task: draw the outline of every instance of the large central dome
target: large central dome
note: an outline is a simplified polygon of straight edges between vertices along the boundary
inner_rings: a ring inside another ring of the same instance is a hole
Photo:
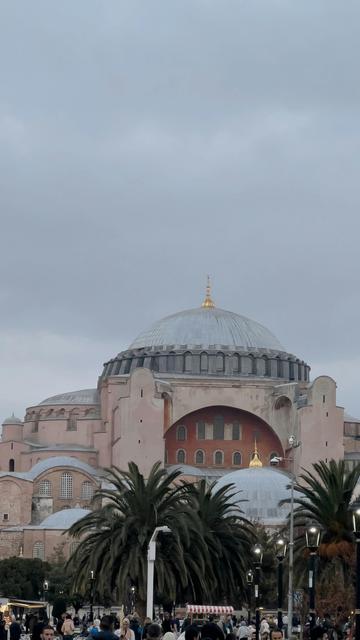
[[[213,307],[201,307],[180,312],[166,317],[154,323],[151,327],[140,333],[130,346],[129,349],[151,348],[186,345],[187,348],[198,348],[207,349],[212,347],[252,349],[268,349],[276,351],[286,351],[277,339],[267,328],[255,321],[232,312]]]
[[[208,284],[205,299],[201,307],[179,312],[161,319],[139,334],[128,348],[104,364],[102,378],[115,375],[127,375],[137,368],[142,367],[149,369],[161,377],[194,376],[209,377],[266,377],[287,380],[308,380],[309,367],[293,355],[288,353],[271,331],[257,322],[241,315],[215,307]]]

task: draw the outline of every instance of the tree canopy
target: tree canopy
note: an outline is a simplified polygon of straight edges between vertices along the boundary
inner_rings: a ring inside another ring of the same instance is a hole
[[[112,488],[99,490],[95,498],[102,501],[102,507],[87,515],[71,527],[70,534],[81,541],[69,562],[76,568],[74,588],[81,588],[89,582],[90,571],[94,571],[98,592],[104,591],[106,587],[116,590],[120,599],[125,602],[130,586],[135,586],[137,594],[137,607],[141,608],[146,596],[147,556],[148,545],[155,527],[167,525],[172,533],[159,535],[155,568],[155,593],[164,594],[173,599],[185,598],[200,602],[225,594],[230,598],[241,588],[244,574],[244,558],[248,557],[253,539],[251,524],[243,518],[229,485],[216,493],[213,485],[208,488],[204,482],[196,486],[179,482],[180,471],[167,472],[156,462],[146,480],[140,472],[136,464],[131,462],[126,472],[116,468],[107,471]]]

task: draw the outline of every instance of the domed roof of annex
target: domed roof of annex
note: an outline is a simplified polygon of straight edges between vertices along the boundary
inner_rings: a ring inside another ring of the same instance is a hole
[[[13,412],[12,416],[9,417],[4,420],[2,424],[5,425],[10,425],[12,424],[21,425],[22,423],[21,419],[15,416]]]
[[[151,348],[186,345],[187,348],[208,349],[212,347],[237,349],[266,349],[285,352],[285,349],[271,331],[257,322],[246,317],[233,312],[214,307],[200,307],[179,312],[161,319],[139,334],[129,347],[130,349]]]
[[[67,530],[76,522],[88,514],[91,510],[80,508],[72,508],[68,509],[63,509],[52,514],[45,518],[36,528],[46,529],[50,529]]]
[[[84,389],[64,393],[53,396],[45,399],[38,404],[41,405],[70,405],[74,404],[78,405],[82,404],[87,405],[94,405],[99,404],[99,393],[97,389]]]
[[[283,471],[267,467],[253,467],[251,468],[241,469],[228,473],[218,480],[215,486],[215,491],[228,484],[232,484],[235,486],[230,491],[239,491],[234,501],[238,498],[240,507],[246,517],[250,520],[258,521],[269,526],[277,526],[285,521],[290,509],[289,505],[279,506],[279,502],[284,499],[290,498],[290,478],[289,474]]]

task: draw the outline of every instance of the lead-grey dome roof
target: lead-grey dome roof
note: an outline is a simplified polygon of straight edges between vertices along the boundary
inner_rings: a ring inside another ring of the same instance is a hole
[[[217,308],[207,308],[201,307],[180,312],[166,317],[154,323],[151,327],[140,333],[130,346],[129,349],[150,348],[172,345],[185,345],[189,348],[202,348],[206,349],[214,346],[249,349],[268,349],[276,351],[285,351],[285,349],[274,335],[265,327],[257,322],[246,317],[232,312]]]
[[[54,513],[45,518],[41,523],[33,528],[50,529],[67,530],[76,522],[82,518],[90,513],[90,510],[81,508],[70,508],[61,510]]]
[[[4,420],[2,424],[4,425],[8,425],[12,424],[21,425],[22,423],[21,419],[15,416],[13,412],[12,416],[9,417]]]
[[[97,389],[84,389],[75,391],[67,392],[50,397],[44,400],[39,403],[41,405],[69,405],[74,404],[78,405],[83,404],[88,405],[99,404],[99,393]]]
[[[281,524],[285,521],[289,511],[289,505],[279,506],[279,502],[284,499],[290,498],[290,477],[286,472],[266,467],[260,468],[249,468],[237,470],[225,475],[216,483],[215,488],[220,488],[228,484],[233,484],[236,491],[238,491],[239,506],[247,518],[251,520],[259,521],[265,525],[272,526]],[[248,500],[242,503],[241,500]]]

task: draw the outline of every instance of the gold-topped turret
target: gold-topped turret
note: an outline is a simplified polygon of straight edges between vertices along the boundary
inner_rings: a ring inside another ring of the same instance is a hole
[[[207,279],[206,293],[205,298],[201,306],[205,308],[213,308],[215,307],[215,303],[213,301],[211,297],[211,288],[210,277],[208,274]]]
[[[263,466],[261,461],[259,455],[257,448],[257,443],[255,438],[254,449],[254,451],[252,455],[252,457],[249,464],[249,467],[252,467],[259,468]]]

